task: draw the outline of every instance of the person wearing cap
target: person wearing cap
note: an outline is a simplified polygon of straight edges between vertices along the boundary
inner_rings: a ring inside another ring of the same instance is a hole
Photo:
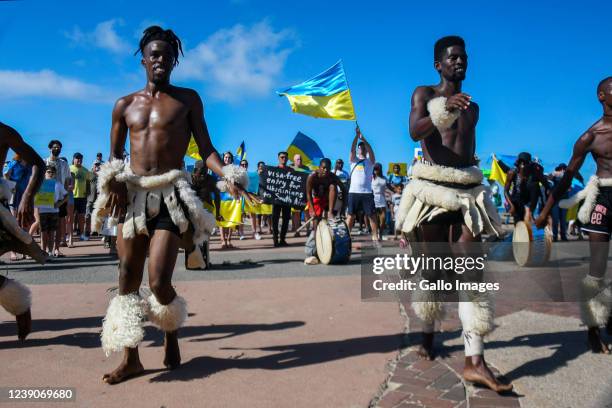
[[[81,240],[86,242],[89,238],[89,226],[85,227],[85,218],[87,206],[87,199],[90,187],[89,182],[92,177],[91,172],[82,166],[83,160],[83,155],[78,152],[73,155],[73,163],[70,167],[70,171],[74,180],[74,187],[73,191],[74,203],[74,209],[76,216]]]
[[[514,168],[507,173],[507,177],[504,192],[506,200],[510,206],[510,214],[513,216],[515,225],[520,221],[531,220],[531,215],[534,212],[538,202],[538,195],[533,193],[532,189],[535,176],[534,168],[531,154],[527,152],[521,152],[514,164]]]

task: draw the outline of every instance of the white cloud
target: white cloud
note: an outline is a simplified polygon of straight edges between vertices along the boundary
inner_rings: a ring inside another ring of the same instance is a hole
[[[122,19],[112,19],[98,23],[92,32],[86,32],[76,25],[71,32],[64,33],[67,38],[71,40],[75,44],[79,45],[94,46],[114,53],[121,54],[129,53],[129,47],[127,43],[116,31],[116,26],[121,26],[125,24]]]
[[[249,27],[240,24],[227,29],[222,29],[214,33],[194,48],[187,51],[176,72],[177,78],[185,80],[197,80],[205,82],[210,86],[211,94],[220,99],[231,101],[240,99],[244,96],[259,96],[270,94],[283,69],[288,56],[296,46],[295,34],[290,30],[275,31],[265,20]]]
[[[95,85],[86,83],[77,79],[62,76],[50,70],[32,71],[22,71],[0,70],[0,99],[7,99],[23,97],[44,97],[65,99],[80,100],[94,102],[112,102],[113,99],[110,94],[99,87]]]

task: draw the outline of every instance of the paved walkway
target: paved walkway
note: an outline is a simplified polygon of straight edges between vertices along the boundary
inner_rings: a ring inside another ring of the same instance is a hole
[[[42,267],[26,261],[2,265],[2,272],[32,286],[34,297],[34,331],[24,344],[15,339],[15,323],[0,309],[0,358],[4,363],[2,386],[72,386],[77,388],[77,402],[65,406],[157,406],[178,407],[198,405],[209,407],[434,407],[510,407],[605,406],[610,396],[605,394],[612,382],[612,357],[594,355],[588,352],[579,319],[576,303],[527,303],[506,298],[497,304],[497,330],[487,339],[486,359],[493,368],[515,384],[515,393],[503,396],[465,384],[460,377],[463,360],[459,321],[452,307],[435,340],[439,355],[433,362],[418,359],[411,347],[419,342],[420,325],[409,307],[402,315],[396,302],[377,303],[360,301],[360,268],[358,252],[348,266],[303,266],[303,238],[290,238],[291,248],[272,249],[270,240],[234,241],[239,250],[217,251],[218,242],[213,243],[213,269],[206,271],[185,271],[180,254],[175,273],[176,289],[189,301],[190,318],[181,333],[182,368],[171,372],[162,369],[162,333],[149,325],[140,355],[147,370],[143,376],[113,387],[100,382],[101,375],[117,366],[121,356],[103,357],[99,340],[100,323],[109,299],[108,289],[116,287],[117,262],[97,241],[79,242],[76,248],[64,249],[67,257]]]

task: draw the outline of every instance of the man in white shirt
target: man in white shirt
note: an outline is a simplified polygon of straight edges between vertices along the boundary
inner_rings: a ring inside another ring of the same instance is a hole
[[[355,136],[351,146],[350,157],[350,184],[348,198],[348,205],[347,209],[348,215],[347,219],[349,230],[352,230],[355,220],[355,218],[359,211],[363,211],[364,215],[369,220],[372,231],[372,240],[378,245],[380,244],[377,223],[375,216],[375,207],[372,186],[373,167],[375,163],[375,155],[370,145],[365,139],[361,133],[359,127],[357,127]]]

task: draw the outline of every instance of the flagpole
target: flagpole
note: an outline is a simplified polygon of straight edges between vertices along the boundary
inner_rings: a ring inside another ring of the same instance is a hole
[[[344,68],[343,60],[341,57],[340,61],[345,78],[347,84],[347,88],[349,89],[350,92],[350,87],[348,79],[348,76]],[[356,129],[359,129],[359,127],[357,119],[354,120],[356,127]],[[354,105],[353,103],[353,108],[355,112],[355,109]],[[355,113],[355,117],[357,118],[356,111]]]

